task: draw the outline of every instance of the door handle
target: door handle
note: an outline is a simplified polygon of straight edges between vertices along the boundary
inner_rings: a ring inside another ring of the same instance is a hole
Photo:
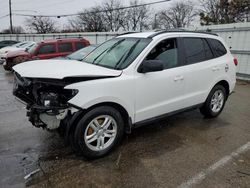
[[[176,76],[174,79],[174,81],[177,81],[182,80],[180,81],[184,80],[184,76]]]

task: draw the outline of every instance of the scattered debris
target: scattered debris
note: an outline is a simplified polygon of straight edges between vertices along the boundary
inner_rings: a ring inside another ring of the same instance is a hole
[[[237,171],[238,173],[250,176],[250,172]]]
[[[221,139],[223,137],[220,136],[215,139],[217,141]]]
[[[244,160],[240,159],[239,158],[238,162],[242,163],[246,162]]]
[[[120,152],[116,162],[116,166],[119,167],[120,160],[121,156],[121,152]]]
[[[29,179],[31,177],[35,174],[39,172],[40,170],[41,169],[37,169],[33,171],[24,177],[25,180]]]

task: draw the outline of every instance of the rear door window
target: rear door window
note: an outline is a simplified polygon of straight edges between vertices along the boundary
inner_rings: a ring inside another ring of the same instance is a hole
[[[56,51],[56,49],[55,44],[45,44],[43,45],[42,45],[38,51],[38,54],[46,54],[55,53]]]
[[[227,52],[226,48],[224,46],[219,40],[213,39],[208,39],[208,41],[210,45],[212,48],[213,52],[215,56],[215,57],[219,57],[225,55]]]
[[[72,52],[73,50],[72,43],[59,43],[58,46],[58,51],[61,52]]]
[[[206,54],[204,48],[203,39],[199,38],[183,38],[184,46],[186,57],[186,62],[187,64],[191,64],[201,62],[205,60],[206,60]]]

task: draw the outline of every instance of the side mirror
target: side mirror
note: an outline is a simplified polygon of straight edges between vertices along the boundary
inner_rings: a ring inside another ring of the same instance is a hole
[[[139,73],[146,73],[151,72],[162,71],[164,69],[163,64],[164,63],[160,60],[144,60],[141,64],[138,70]]]

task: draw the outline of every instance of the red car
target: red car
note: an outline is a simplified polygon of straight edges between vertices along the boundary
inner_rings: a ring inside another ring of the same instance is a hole
[[[66,39],[61,39],[45,40],[39,43],[34,44],[33,46],[28,49],[24,51],[22,50],[8,53],[6,59],[5,63],[3,65],[4,69],[10,71],[14,65],[27,61],[41,59],[48,59],[58,57],[63,57],[68,55],[75,51],[90,45],[89,41],[85,39],[81,38],[74,39],[70,38]]]

